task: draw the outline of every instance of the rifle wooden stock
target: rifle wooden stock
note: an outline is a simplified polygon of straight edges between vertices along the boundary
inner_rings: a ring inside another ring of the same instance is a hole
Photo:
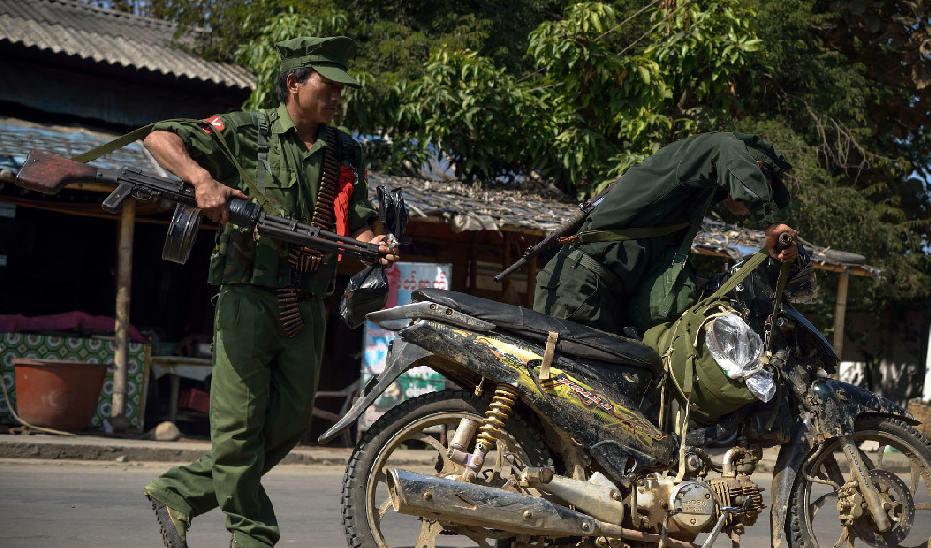
[[[92,166],[35,150],[30,151],[23,166],[16,177],[16,184],[27,189],[45,194],[56,194],[66,185],[72,183],[90,183],[97,182],[98,169]]]
[[[23,167],[16,176],[16,185],[45,194],[57,194],[65,185],[73,183],[95,183],[116,187],[102,203],[102,208],[111,213],[116,213],[124,201],[131,197],[140,201],[149,201],[156,198],[164,198],[189,207],[196,207],[196,199],[193,187],[177,180],[150,174],[134,168],[103,169],[36,150],[32,150],[28,155]]]

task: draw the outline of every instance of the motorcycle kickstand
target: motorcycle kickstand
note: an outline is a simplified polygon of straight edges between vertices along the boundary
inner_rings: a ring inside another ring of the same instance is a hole
[[[668,512],[664,518],[662,529],[661,537],[657,548],[666,548],[666,542],[668,538],[668,527],[669,519],[673,516],[682,512],[684,510],[680,508]]]
[[[847,436],[841,436],[840,439],[843,450],[849,462],[852,475],[859,485],[860,489],[878,531],[882,533],[889,531],[892,527],[889,517],[884,510],[877,490],[869,476],[865,463],[855,443]]]

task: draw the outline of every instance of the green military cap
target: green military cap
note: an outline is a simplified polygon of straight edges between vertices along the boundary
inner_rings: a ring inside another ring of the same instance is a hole
[[[276,44],[281,60],[280,74],[299,68],[308,67],[312,68],[329,80],[357,88],[361,87],[358,81],[347,73],[348,60],[354,56],[357,48],[355,42],[350,38],[343,36],[336,37],[303,37],[283,41]]]
[[[773,175],[773,200],[780,209],[787,207],[790,197],[782,178],[784,172],[790,170],[792,166],[781,152],[769,141],[759,136],[734,132],[735,137],[744,142],[751,157],[767,166]]]

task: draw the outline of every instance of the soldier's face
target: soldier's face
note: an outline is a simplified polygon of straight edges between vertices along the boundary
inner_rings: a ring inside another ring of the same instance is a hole
[[[724,200],[724,204],[730,212],[736,215],[747,215],[751,212],[749,210],[743,202],[739,200],[734,200],[729,194],[728,197]]]
[[[289,79],[288,83],[291,94],[291,98],[303,116],[307,121],[324,124],[330,123],[339,106],[344,85],[332,81],[323,77],[318,72],[314,72],[302,83]]]

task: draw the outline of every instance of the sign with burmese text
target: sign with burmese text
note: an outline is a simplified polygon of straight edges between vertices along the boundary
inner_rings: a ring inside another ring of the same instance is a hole
[[[389,294],[386,308],[412,303],[411,293],[417,289],[428,288],[448,289],[452,264],[409,262],[396,262],[386,272],[389,284]],[[359,430],[366,430],[385,412],[399,403],[422,394],[443,389],[445,384],[445,378],[428,367],[420,367],[409,370],[399,377],[365,412],[359,421]],[[385,330],[367,321],[364,328],[364,352],[362,376],[363,387],[373,375],[380,375],[385,369],[389,342],[394,338],[395,332]]]

